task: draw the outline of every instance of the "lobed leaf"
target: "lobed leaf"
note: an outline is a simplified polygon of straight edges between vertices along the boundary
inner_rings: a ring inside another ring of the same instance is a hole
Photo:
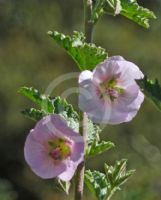
[[[105,200],[106,195],[107,197],[108,189],[108,183],[106,177],[106,175],[105,174],[98,171],[93,171],[93,172],[89,170],[86,170],[85,173],[85,183],[92,193],[95,194],[96,197],[100,200]]]
[[[53,98],[52,102],[54,107],[54,113],[57,114],[63,113],[65,112],[67,116],[68,117],[76,119],[74,120],[79,120],[79,116],[78,114],[74,109],[72,105],[68,103],[65,99],[63,99],[59,96],[54,98]]]
[[[117,161],[116,162],[114,166],[107,166],[109,165],[105,164],[105,170],[107,178],[110,184],[110,190],[113,191],[113,190],[115,191],[121,188],[119,187],[126,181],[127,181],[129,177],[133,174],[135,170],[131,170],[127,171],[126,166],[127,168],[127,160],[125,159],[121,159],[123,160]]]
[[[103,141],[99,142],[95,141],[96,142],[92,142],[94,143],[90,146],[89,147],[87,150],[87,156],[94,156],[102,153],[112,148],[113,146],[114,148],[114,143],[107,141],[109,142]]]
[[[156,19],[156,17],[154,13],[148,9],[143,7],[138,4],[136,0],[106,0],[106,1],[103,6],[104,12],[108,14],[116,15],[120,14],[124,16],[142,26],[146,28],[149,28],[149,20],[152,19]]]
[[[49,113],[53,113],[54,111],[54,106],[51,99],[46,95],[42,94],[40,94],[38,90],[33,88],[34,87],[21,87],[18,92],[23,95],[25,96],[35,103],[45,112],[49,114]]]
[[[146,96],[152,100],[157,107],[161,110],[161,85],[160,85],[158,80],[157,79],[153,80],[148,79],[145,75],[144,79],[138,80],[137,81],[137,82],[142,90]]]
[[[121,161],[117,161],[114,166],[107,166],[109,165],[105,164],[105,174],[98,171],[94,171],[86,170],[85,173],[85,183],[92,193],[100,200],[110,200],[111,198],[117,190],[120,190],[120,186],[127,181],[130,176],[134,173],[134,170],[131,170],[127,171],[126,168],[127,164],[127,160],[123,159]]]
[[[81,71],[82,70],[90,70],[94,69],[97,64],[103,61],[107,58],[107,54],[103,48],[99,47],[92,43],[87,43],[85,42],[85,38],[83,33],[77,32],[75,31],[71,37],[55,31],[54,32],[50,31],[47,33],[55,40],[57,44],[64,48],[67,52],[73,59],[77,64]]]
[[[105,13],[115,15],[113,16],[120,14],[121,10],[122,10],[121,1],[122,0],[105,0],[104,9],[104,11]]]
[[[35,121],[38,121],[46,115],[45,112],[44,112],[41,110],[40,110],[33,108],[29,108],[31,109],[26,109],[21,111],[23,115],[24,115],[29,118]]]
[[[121,5],[122,7],[121,14],[126,17],[137,23],[142,26],[146,28],[149,28],[149,20],[152,19],[156,19],[156,17],[154,13],[148,9],[146,8],[144,8],[138,4],[136,0],[121,0]]]
[[[101,131],[101,130],[100,126],[94,123],[89,119],[88,120],[88,130],[87,141],[89,148],[95,141],[99,141],[100,140],[99,135],[99,134]]]
[[[104,9],[103,9],[106,2],[106,0],[96,0],[94,4],[92,12],[91,21],[94,23],[96,23],[100,17],[104,14]]]
[[[70,104],[64,99],[63,100],[60,96],[52,98],[47,95],[43,94],[42,94],[36,89],[29,87],[24,87],[20,88],[19,93],[27,97],[28,98],[40,107],[40,110],[34,108],[28,109],[23,110],[22,113],[23,114],[27,117],[35,121],[39,120],[44,116],[51,114],[60,114],[66,120],[69,127],[70,127],[77,132],[79,132],[79,124],[80,118],[78,114],[74,109],[72,105]],[[88,146],[89,145],[90,145],[97,139],[95,138],[99,138],[98,134],[99,134],[101,130],[98,125],[94,124],[91,120],[88,119],[87,139]]]

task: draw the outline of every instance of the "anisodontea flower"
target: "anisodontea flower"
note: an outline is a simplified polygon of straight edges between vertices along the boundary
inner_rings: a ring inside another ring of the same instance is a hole
[[[109,58],[102,63],[98,64],[93,72],[87,70],[82,72],[79,77],[80,90],[79,101],[79,107],[82,111],[86,112],[91,120],[96,123],[117,124],[130,121],[137,113],[144,99],[144,95],[140,90],[135,80],[144,78],[143,74],[140,70],[134,63],[124,60],[124,58],[120,56],[114,56]]]
[[[68,181],[72,178],[79,163],[83,161],[84,157],[84,144],[83,137],[77,133],[67,126],[66,122],[58,115],[50,115],[45,117],[38,122],[33,130],[31,130],[26,140],[24,150],[25,159],[35,174],[45,179],[52,178],[56,177],[64,181]]]

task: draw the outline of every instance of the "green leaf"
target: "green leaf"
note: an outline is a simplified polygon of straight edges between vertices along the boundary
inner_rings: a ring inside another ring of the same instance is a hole
[[[85,173],[85,183],[91,191],[91,192],[95,194],[96,197],[100,200],[110,200],[111,198],[117,190],[120,190],[120,186],[127,181],[130,176],[134,173],[134,170],[131,170],[127,171],[126,168],[127,164],[127,160],[123,159],[121,160],[116,162],[114,166],[107,166],[109,165],[105,164],[105,174],[98,171],[94,171],[86,170]]]
[[[38,121],[46,115],[45,112],[41,111],[43,110],[38,110],[34,108],[29,108],[31,109],[26,109],[22,111],[21,111],[23,115],[24,115],[29,118],[35,121]]]
[[[152,19],[156,19],[156,17],[154,13],[148,9],[143,7],[138,4],[136,0],[106,0],[106,4],[104,6],[104,12],[110,14],[117,15],[115,14],[120,14],[124,16],[142,26],[146,28],[149,28],[149,20]]]
[[[103,130],[101,130],[100,126],[94,123],[89,119],[88,118],[88,122],[87,133],[88,131],[87,140],[88,146],[92,145],[95,141],[99,141],[100,140],[99,135],[99,133]]]
[[[79,120],[79,116],[78,114],[74,109],[72,105],[68,103],[65,99],[62,99],[59,95],[58,97],[54,97],[52,101],[52,103],[54,107],[54,113],[59,114],[65,112],[66,112],[67,116],[73,118],[75,118],[75,120]]]
[[[102,153],[112,148],[113,146],[114,148],[114,144],[113,143],[108,141],[109,142],[103,141],[102,140],[99,144],[96,140],[88,149],[87,152],[87,156],[94,156]]]
[[[53,113],[54,111],[54,107],[52,101],[47,95],[41,94],[40,94],[38,90],[33,88],[34,87],[21,87],[18,92],[23,95],[25,96],[35,103],[45,112],[49,114],[49,113]]]
[[[92,43],[87,43],[85,42],[85,38],[83,33],[77,32],[75,31],[71,37],[55,31],[54,32],[50,31],[47,33],[55,40],[57,44],[64,48],[67,52],[73,59],[77,64],[81,71],[82,70],[87,70],[85,69],[91,70],[95,68],[97,64],[103,61],[107,58],[107,54],[103,48],[99,47]]]
[[[60,114],[66,121],[69,127],[70,127],[77,132],[79,132],[79,124],[80,118],[78,114],[74,109],[72,105],[68,103],[64,98],[63,100],[60,96],[52,98],[47,95],[43,94],[40,93],[37,89],[25,87],[21,87],[23,88],[20,88],[19,93],[20,93],[28,98],[40,107],[40,110],[33,108],[22,111],[23,114],[33,120],[36,121],[40,120],[42,117],[51,114]],[[94,124],[90,119],[88,119],[87,136],[87,141],[88,145],[91,145],[98,137],[99,139],[99,134],[101,130],[98,125]]]
[[[123,160],[117,161],[116,162],[114,166],[107,166],[109,165],[105,164],[105,170],[107,179],[109,183],[109,188],[108,186],[109,191],[106,197],[107,200],[111,199],[111,198],[117,190],[120,190],[120,186],[126,182],[131,175],[133,175],[133,174],[135,170],[131,170],[127,171],[126,169],[127,165],[127,160],[125,159],[121,159]]]
[[[121,3],[122,9],[121,14],[126,17],[137,23],[142,26],[146,28],[149,28],[149,20],[152,19],[156,19],[156,17],[154,13],[148,9],[147,8],[143,8],[141,5],[140,7],[136,0],[122,0]]]
[[[108,14],[111,14],[115,16],[119,14],[120,14],[121,10],[122,10],[121,1],[119,0],[106,0],[104,6],[104,12]]]
[[[128,170],[130,171],[126,172],[126,174],[121,177],[116,181],[116,185],[119,185],[120,186],[125,183],[128,179],[130,177],[134,174],[135,170]]]
[[[157,107],[161,110],[161,85],[160,85],[158,80],[157,79],[153,80],[148,79],[145,75],[144,79],[138,80],[137,81],[137,82],[142,90],[146,96],[152,100]]]
[[[86,170],[85,173],[85,183],[92,193],[94,193],[96,197],[100,200],[105,200],[106,195],[107,197],[108,188],[108,184],[105,174],[98,171],[93,171],[93,172],[89,170]]]
[[[116,162],[114,166],[107,166],[109,165],[105,164],[105,170],[107,178],[108,182],[109,180],[110,186],[110,193],[112,193],[112,195],[115,191],[119,190],[121,185],[127,181],[129,177],[133,174],[135,170],[131,170],[127,171],[126,169],[127,165],[127,160],[125,159],[121,159],[123,160],[117,161]]]
[[[96,0],[96,1],[93,7],[91,21],[94,23],[96,23],[100,17],[104,14],[104,9],[103,9],[106,2],[106,0]]]
[[[68,104],[66,100],[61,98],[60,96],[52,98],[47,95],[43,94],[41,94],[38,90],[33,88],[34,87],[21,87],[18,92],[23,95],[30,99],[32,101],[39,106],[42,110],[43,111],[47,114],[53,113],[58,114],[65,112],[66,112],[68,117],[72,117],[78,119],[79,119],[79,117],[76,111],[75,112],[71,104]]]
[[[57,179],[57,186],[58,188],[63,190],[68,196],[69,194],[69,192],[71,184],[70,181],[66,182],[63,181],[59,179]]]

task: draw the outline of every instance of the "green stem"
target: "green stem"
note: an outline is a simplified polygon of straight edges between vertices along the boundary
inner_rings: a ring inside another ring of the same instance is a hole
[[[85,164],[85,160],[79,164],[77,169],[76,176],[75,194],[75,200],[82,200],[83,196],[84,184],[84,180]],[[87,131],[88,119],[86,113],[83,113],[80,123],[80,127],[79,130],[84,139],[85,147],[86,150],[86,141]]]
[[[84,2],[84,24],[85,32],[86,42],[90,43],[91,41],[92,43],[92,38],[93,34],[92,36],[94,24],[93,23],[91,20],[92,12],[93,3],[92,0],[83,0]]]
[[[86,42],[91,43],[89,42],[93,42],[92,41],[93,23],[91,22],[92,8],[93,3],[92,0],[83,0],[84,2],[84,23]],[[84,184],[84,180],[85,164],[85,160],[81,163],[80,163],[77,169],[76,176],[75,194],[75,200],[82,200],[83,198]],[[86,147],[87,135],[88,118],[86,114],[87,113],[82,113],[82,117],[80,120],[80,127],[79,131],[82,136],[83,136],[85,144],[85,151],[87,147],[87,145]]]

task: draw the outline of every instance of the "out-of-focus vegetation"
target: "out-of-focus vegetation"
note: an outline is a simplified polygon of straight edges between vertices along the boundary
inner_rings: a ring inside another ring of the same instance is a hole
[[[73,61],[66,55],[65,51],[56,45],[46,33],[49,30],[57,30],[64,33],[71,34],[74,30],[83,31],[83,8],[82,1],[68,0],[69,1],[59,0],[37,0],[33,1],[23,0],[1,0],[0,5],[0,110],[1,115],[0,120],[1,127],[0,140],[0,200],[31,200],[72,199],[61,194],[56,188],[53,180],[42,180],[32,173],[24,160],[23,153],[23,147],[27,133],[34,125],[34,123],[20,114],[20,111],[26,107],[30,107],[31,103],[17,93],[18,88],[24,85],[29,86],[33,86],[43,92],[54,79],[63,74],[69,72],[79,71]],[[118,200],[161,200],[161,113],[155,108],[151,102],[145,100],[144,104],[138,114],[132,122],[116,126],[107,126],[101,136],[103,139],[110,140],[116,144],[116,148],[111,150],[94,160],[90,159],[86,166],[95,169],[101,169],[105,160],[110,164],[114,163],[115,159],[129,158],[129,168],[135,168],[136,172],[123,189],[123,191],[116,194],[113,199]],[[103,17],[98,23],[95,29],[94,37],[96,44],[106,48],[109,55],[122,55],[128,60],[135,62],[151,79],[157,77],[161,82],[161,4],[160,0],[140,0],[141,4],[155,11],[158,19],[151,22],[151,28],[146,30],[122,17]],[[77,80],[71,80],[60,84],[53,92],[54,95],[59,95],[70,87],[75,86]],[[76,105],[77,100],[76,96],[73,95],[67,100]],[[86,190],[86,200],[95,199]]]

